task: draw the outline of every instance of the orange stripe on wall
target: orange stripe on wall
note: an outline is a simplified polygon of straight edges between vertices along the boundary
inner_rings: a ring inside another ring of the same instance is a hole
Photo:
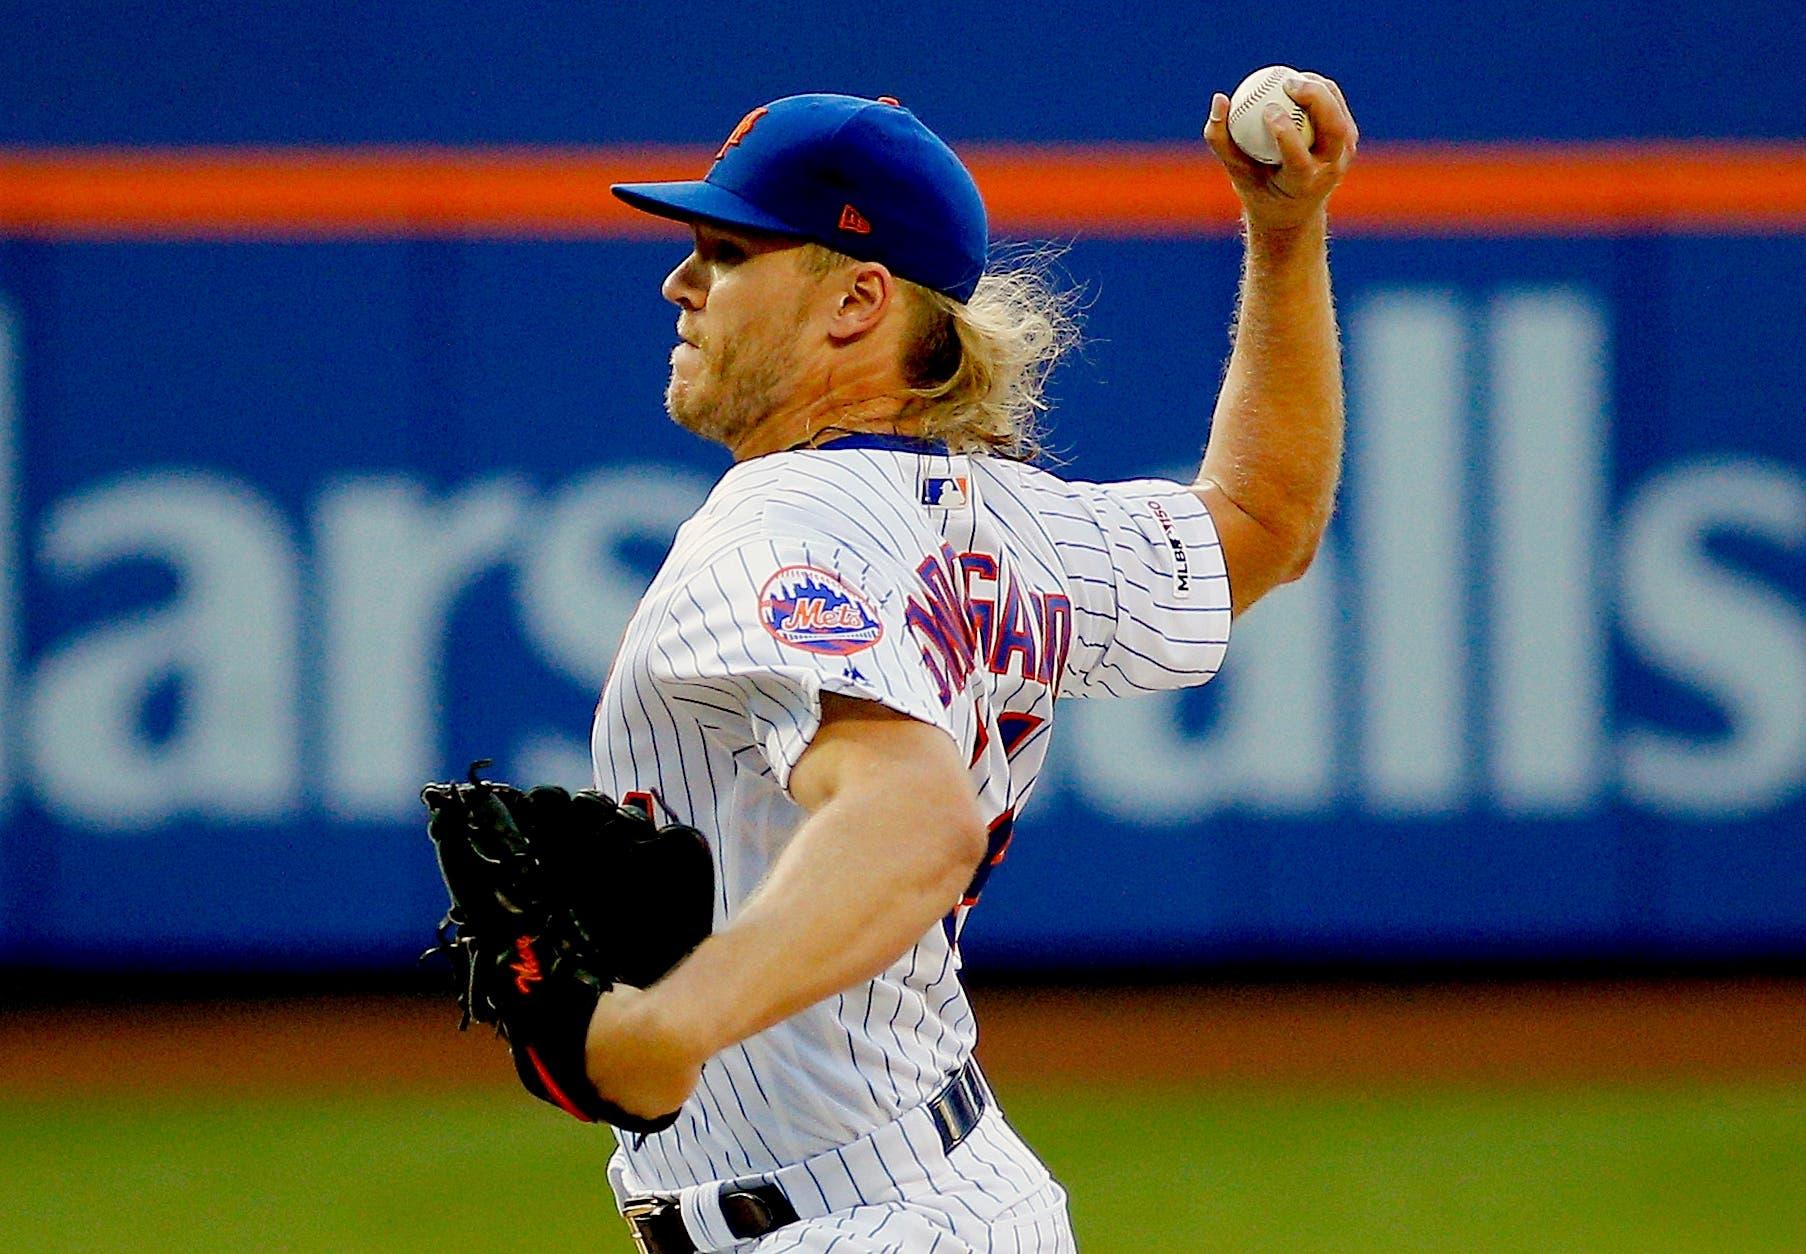
[[[668,234],[673,227],[624,208],[606,190],[614,181],[695,177],[708,167],[708,150],[612,147],[587,149],[0,150],[0,233],[40,238],[230,239],[443,236],[538,238],[636,238]],[[1342,233],[1480,235],[1622,232],[1792,232],[1806,230],[1806,144],[1691,143],[1583,146],[1370,146],[1335,197],[1332,215]],[[1139,236],[1224,234],[1236,229],[1236,206],[1226,181],[1202,146],[973,146],[963,149],[985,193],[997,232]]]

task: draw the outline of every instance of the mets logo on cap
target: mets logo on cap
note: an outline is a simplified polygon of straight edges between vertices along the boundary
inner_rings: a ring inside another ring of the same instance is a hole
[[[884,629],[874,609],[864,595],[830,571],[807,565],[793,565],[780,568],[765,583],[759,595],[759,619],[768,633],[781,642],[806,651],[825,655],[844,656],[872,647],[881,637]]]

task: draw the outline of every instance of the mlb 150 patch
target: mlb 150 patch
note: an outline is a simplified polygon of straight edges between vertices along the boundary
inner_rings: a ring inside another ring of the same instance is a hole
[[[760,622],[773,637],[792,647],[819,654],[845,656],[872,647],[881,637],[884,629],[875,611],[863,594],[831,572],[804,564],[782,567],[767,580],[760,592]]]

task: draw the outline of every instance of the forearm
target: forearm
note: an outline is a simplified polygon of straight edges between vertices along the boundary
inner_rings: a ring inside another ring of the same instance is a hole
[[[911,799],[887,794],[881,798],[844,794],[810,816],[797,831],[768,878],[730,926],[708,940],[648,993],[645,1010],[700,1057],[707,1057],[885,969],[913,946],[936,922],[955,907],[977,863],[962,836],[949,840],[949,825],[977,821],[939,808],[929,812]]]
[[[1215,485],[1242,512],[1298,552],[1299,570],[1309,561],[1332,510],[1341,457],[1344,407],[1339,349],[1327,257],[1327,227],[1320,213],[1296,228],[1249,228],[1234,345],[1215,410],[1199,483]]]

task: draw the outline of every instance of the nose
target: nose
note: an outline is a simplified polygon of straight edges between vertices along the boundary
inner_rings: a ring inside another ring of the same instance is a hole
[[[706,298],[706,290],[701,280],[705,270],[696,253],[693,251],[667,275],[661,286],[661,293],[664,298],[687,311],[694,311],[701,308]]]

